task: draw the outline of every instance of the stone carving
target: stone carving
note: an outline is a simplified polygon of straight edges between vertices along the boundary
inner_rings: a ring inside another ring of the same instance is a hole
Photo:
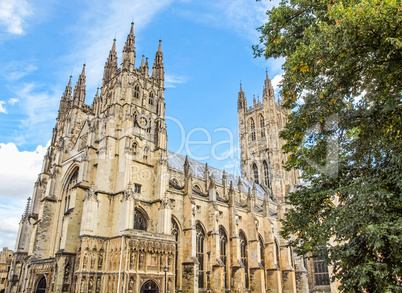
[[[103,252],[100,252],[98,258],[98,270],[102,270],[103,262]]]

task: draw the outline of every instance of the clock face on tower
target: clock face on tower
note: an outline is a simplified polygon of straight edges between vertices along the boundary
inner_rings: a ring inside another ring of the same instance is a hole
[[[150,125],[150,123],[149,119],[146,115],[142,115],[142,114],[137,116],[137,122],[139,126],[143,129],[148,129]]]

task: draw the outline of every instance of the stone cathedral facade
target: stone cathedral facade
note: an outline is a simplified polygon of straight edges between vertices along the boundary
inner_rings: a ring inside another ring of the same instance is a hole
[[[249,108],[242,88],[238,94],[238,116],[240,132],[242,177],[238,177],[167,150],[167,137],[165,121],[164,76],[163,54],[160,41],[151,70],[147,57],[137,69],[133,23],[123,50],[121,64],[119,68],[114,42],[105,66],[101,90],[96,93],[92,106],[86,105],[85,64],[73,91],[71,78],[61,99],[58,115],[52,138],[33,192],[22,217],[6,292],[86,292],[95,293],[126,292],[130,293],[185,292],[309,292],[309,278],[303,259],[295,256],[279,233],[281,226],[279,221],[290,207],[283,203],[283,196],[295,187],[298,182],[296,171],[288,172],[281,167],[284,159],[280,149],[283,143],[279,138],[279,130],[285,125],[287,113],[275,100],[270,79],[266,76],[262,102],[254,100],[254,105]]]

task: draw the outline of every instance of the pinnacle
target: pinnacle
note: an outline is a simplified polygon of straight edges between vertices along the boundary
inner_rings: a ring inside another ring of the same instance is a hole
[[[82,72],[81,71],[81,76],[84,76],[85,74],[85,69],[86,65],[84,62]]]
[[[162,52],[162,50],[161,46],[162,40],[159,40],[159,43],[158,52]]]
[[[132,35],[133,37],[134,33],[134,22],[131,22],[131,27],[129,35]]]
[[[70,75],[68,85],[66,86],[71,86],[72,76],[73,75]]]
[[[115,52],[116,50],[116,38],[114,38],[113,41],[113,45],[111,51],[111,52]]]

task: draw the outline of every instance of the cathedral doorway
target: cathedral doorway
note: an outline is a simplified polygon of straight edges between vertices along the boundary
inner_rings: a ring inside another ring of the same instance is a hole
[[[36,293],[45,293],[46,291],[46,280],[44,276],[40,279],[40,280],[37,287]]]
[[[150,280],[148,280],[143,284],[141,288],[140,293],[159,293],[159,290],[157,285],[154,281]]]

